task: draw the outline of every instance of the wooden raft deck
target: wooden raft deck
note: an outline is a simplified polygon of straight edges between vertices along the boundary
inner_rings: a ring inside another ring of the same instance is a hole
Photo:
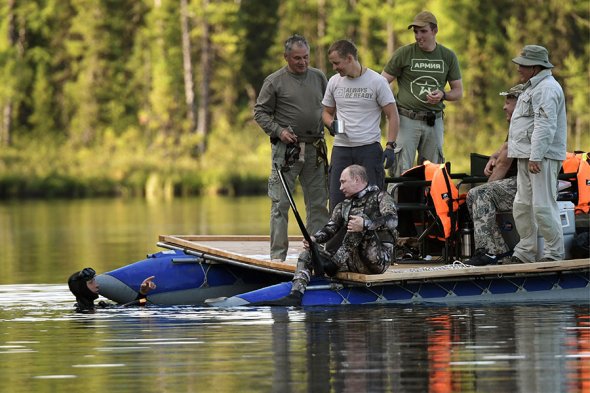
[[[346,272],[338,273],[337,279],[352,283],[368,285],[390,283],[404,281],[432,281],[453,278],[469,278],[505,275],[524,275],[547,272],[590,269],[590,258],[551,262],[539,262],[528,264],[473,266],[454,266],[438,263],[394,264],[384,274],[370,275]],[[274,262],[269,259],[270,250],[269,245],[270,241],[268,236],[221,236],[199,235],[159,235],[160,243],[200,253],[221,257],[249,265],[285,272],[294,273],[298,255],[302,250],[302,237],[289,237],[290,245],[286,262]]]

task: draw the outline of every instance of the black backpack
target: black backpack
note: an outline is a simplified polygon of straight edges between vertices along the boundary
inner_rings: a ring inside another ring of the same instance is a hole
[[[577,259],[581,259],[590,257],[590,249],[589,245],[590,241],[590,231],[583,231],[575,234],[573,240],[571,247],[571,252],[572,258]]]

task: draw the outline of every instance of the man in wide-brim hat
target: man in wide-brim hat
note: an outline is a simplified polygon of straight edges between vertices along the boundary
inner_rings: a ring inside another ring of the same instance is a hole
[[[538,234],[544,237],[545,245],[539,261],[562,260],[565,256],[563,235],[557,200],[557,178],[562,162],[566,157],[566,145],[567,133],[565,99],[562,88],[552,75],[551,69],[555,66],[550,63],[547,49],[538,45],[526,45],[520,55],[511,60],[518,65],[518,72],[524,87],[523,93],[519,96],[509,129],[508,156],[518,160],[518,182],[513,211],[516,227],[520,237],[511,259],[512,263],[534,262],[537,260]]]
[[[554,66],[549,62],[547,49],[541,46],[535,45],[528,45],[523,48],[521,55],[516,57],[512,60],[515,64],[520,65],[526,67],[531,67],[537,65],[543,68],[553,68]]]

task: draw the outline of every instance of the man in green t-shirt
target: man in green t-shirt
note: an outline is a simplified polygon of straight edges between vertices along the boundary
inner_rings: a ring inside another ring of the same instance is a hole
[[[434,163],[444,163],[443,146],[444,125],[443,120],[444,101],[457,101],[462,98],[463,90],[459,65],[456,55],[453,51],[436,42],[436,35],[438,31],[438,24],[434,15],[426,10],[418,14],[408,28],[413,28],[416,42],[402,47],[396,50],[381,74],[390,82],[397,79],[398,89],[396,100],[400,117],[400,128],[395,149],[399,157],[391,173],[397,176],[416,165],[416,151],[418,154],[418,165],[427,160]],[[450,90],[443,90],[448,82]]]

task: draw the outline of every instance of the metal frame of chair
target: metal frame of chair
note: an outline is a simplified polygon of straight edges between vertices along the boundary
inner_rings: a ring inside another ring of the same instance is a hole
[[[433,236],[444,243],[441,253],[443,261],[448,263],[453,261],[449,257],[458,258],[460,250],[459,210],[464,201],[464,195],[459,195],[459,185],[454,184],[450,179],[458,179],[471,180],[467,174],[450,174],[450,163],[443,164],[448,176],[444,176],[447,194],[445,201],[448,207],[451,232],[445,235],[444,227],[431,194],[435,172],[431,172],[432,180],[426,180],[429,176],[425,165],[431,164],[427,162],[426,164],[415,167],[405,173],[400,177],[386,179],[386,183],[393,183],[390,192],[394,197],[397,193],[397,202],[398,214],[405,218],[414,220],[416,214],[405,214],[406,212],[413,213],[418,213],[418,217],[421,221],[420,225],[423,229],[419,234],[416,226],[416,222],[412,222],[417,236],[421,254],[425,255],[429,251],[427,243],[428,238]],[[408,196],[403,189],[411,189],[415,190]],[[405,226],[399,235],[408,234]],[[408,202],[408,198],[418,199]],[[452,197],[455,192],[456,197]]]

